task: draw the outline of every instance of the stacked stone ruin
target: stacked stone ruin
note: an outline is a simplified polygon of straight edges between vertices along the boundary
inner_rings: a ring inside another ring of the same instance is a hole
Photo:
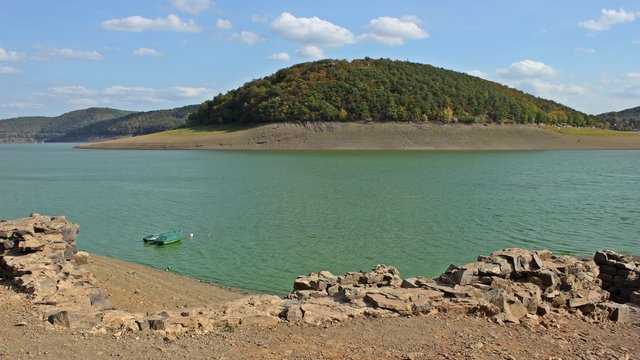
[[[602,288],[611,294],[611,299],[619,303],[625,303],[629,302],[640,305],[640,267],[638,263],[634,261],[632,257],[627,255],[618,254],[609,250],[596,252],[593,259],[600,269],[600,273],[599,277],[602,281]]]
[[[164,311],[151,313],[131,313],[113,308],[91,274],[78,265],[87,262],[88,254],[77,251],[76,242],[79,226],[71,223],[63,217],[52,217],[32,214],[29,218],[0,222],[0,278],[20,291],[28,293],[44,320],[56,325],[86,329],[91,332],[124,331],[161,331],[167,334],[194,333],[207,333],[249,324],[268,326],[281,323],[318,325],[339,322],[358,317],[386,317],[446,313],[470,314],[488,317],[499,323],[538,322],[545,318],[571,313],[595,321],[623,321],[630,306],[609,302],[609,298],[624,303],[631,301],[638,304],[638,284],[639,264],[631,258],[609,251],[597,252],[594,259],[580,260],[570,256],[556,256],[546,250],[502,249],[463,266],[451,265],[443,274],[433,279],[422,277],[402,279],[398,269],[380,264],[369,272],[359,271],[337,276],[325,270],[298,277],[294,282],[293,290],[286,298],[264,294],[252,296],[218,306]]]
[[[29,218],[7,221],[0,221],[0,276],[19,290],[31,295],[34,304],[38,306],[44,317],[53,324],[69,326],[70,322],[91,326],[98,324],[102,310],[112,308],[108,299],[97,285],[94,277],[88,271],[82,271],[78,264],[86,261],[87,254],[77,251],[76,239],[80,227],[66,220],[64,216],[55,217],[43,216],[33,212]]]

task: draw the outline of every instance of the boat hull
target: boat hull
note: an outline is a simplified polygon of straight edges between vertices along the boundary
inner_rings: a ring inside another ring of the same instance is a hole
[[[172,231],[168,232],[164,232],[159,235],[155,241],[155,245],[159,246],[163,246],[175,243],[181,241],[183,237],[183,232],[181,231]]]
[[[161,246],[172,244],[181,241],[183,237],[183,231],[168,231],[156,234],[151,234],[143,237],[143,242],[146,244],[150,244],[154,245]]]

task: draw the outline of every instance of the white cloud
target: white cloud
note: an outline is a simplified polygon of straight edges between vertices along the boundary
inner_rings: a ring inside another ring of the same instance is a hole
[[[508,68],[499,69],[495,72],[501,77],[514,79],[525,78],[530,78],[551,77],[556,75],[558,71],[552,67],[542,62],[526,59],[524,60],[512,63]]]
[[[107,106],[125,108],[133,106],[137,108],[146,104],[152,109],[157,109],[158,104],[165,104],[165,106],[179,106],[184,105],[185,98],[193,102],[198,102],[212,97],[213,93],[210,89],[202,87],[196,87],[176,86],[164,88],[157,88],[136,86],[114,85],[99,89],[93,89],[78,85],[69,85],[49,88],[46,94],[40,94],[45,98],[77,107],[84,106]]]
[[[550,97],[554,97],[554,95],[559,93],[564,94],[583,95],[588,92],[588,88],[584,86],[573,84],[557,84],[535,79],[532,80],[528,80],[523,84],[528,87],[532,89],[534,93],[544,96],[546,93]]]
[[[255,14],[251,16],[251,20],[254,22],[261,23],[267,23],[269,20],[269,16],[265,14],[266,15],[259,15]]]
[[[177,86],[169,89],[175,91],[175,94],[181,97],[190,98],[196,98],[201,97],[210,93],[209,89],[201,87],[187,87]]]
[[[24,54],[19,53],[15,51],[8,51],[1,47],[0,48],[0,61],[19,61],[25,57]]]
[[[286,39],[303,43],[307,45],[326,46],[340,46],[348,44],[352,44],[356,42],[356,37],[347,29],[317,17],[312,17],[308,18],[302,17],[296,17],[289,13],[284,12],[272,21],[270,26],[273,31]]]
[[[44,104],[36,103],[19,102],[15,101],[17,102],[12,102],[1,104],[0,103],[0,108],[16,109],[23,110],[40,109],[45,107]]]
[[[216,28],[222,30],[229,30],[233,28],[231,21],[224,19],[218,19],[216,22]]]
[[[95,61],[100,61],[104,59],[104,56],[99,53],[95,51],[81,51],[68,48],[52,49],[45,47],[39,46],[35,46],[37,53],[33,58],[36,60],[41,61],[48,60],[55,57],[71,58]]]
[[[495,79],[509,86],[546,99],[550,99],[565,105],[573,107],[583,111],[591,111],[602,104],[594,102],[595,99],[601,100],[592,87],[581,84],[570,83],[563,81],[561,71],[553,67],[542,62],[528,59],[512,63],[509,67],[498,69],[492,74],[489,75],[490,78]]]
[[[132,53],[136,56],[140,56],[140,57],[144,56],[159,57],[163,56],[164,54],[154,49],[150,48],[144,48],[144,47],[136,50]]]
[[[52,87],[48,89],[48,92],[53,95],[76,95],[87,96],[96,94],[96,90],[91,90],[83,86],[77,85],[73,85],[69,86]]]
[[[626,75],[629,79],[636,80],[640,80],[640,72],[628,72]]]
[[[466,71],[467,74],[481,78],[486,79],[489,77],[489,74],[480,70],[469,70],[471,71]]]
[[[0,66],[0,74],[10,74],[8,75],[18,74],[22,72],[20,69],[15,68],[7,66]]]
[[[209,8],[211,4],[211,0],[171,0],[172,5],[179,10],[195,14],[198,14],[203,12]]]
[[[419,20],[416,16],[408,16],[401,19],[390,17],[380,17],[370,20],[367,33],[360,36],[360,40],[374,40],[391,46],[404,44],[407,39],[425,39],[429,37],[429,34],[418,26]]]
[[[132,32],[155,31],[189,32],[194,33],[201,32],[202,28],[192,19],[184,21],[176,15],[171,14],[164,18],[149,19],[139,16],[131,16],[126,18],[106,20],[102,22],[102,27],[109,30]]]
[[[290,61],[290,56],[289,54],[284,52],[280,52],[280,53],[273,54],[268,56],[267,58],[271,60],[282,61]]]
[[[626,12],[622,7],[618,10],[612,9],[602,9],[600,17],[598,20],[589,20],[577,23],[579,26],[585,28],[589,30],[597,31],[601,31],[606,30],[610,28],[614,25],[623,23],[628,22],[633,22],[638,17],[639,13],[630,12]]]
[[[248,31],[243,31],[239,33],[234,33],[232,36],[232,40],[239,41],[249,45],[254,45],[258,43],[263,41],[264,39],[261,35]]]
[[[316,46],[312,45],[309,45],[297,50],[297,54],[303,57],[316,60],[319,59],[326,58],[324,51],[320,48]]]
[[[597,51],[593,48],[581,48],[579,47],[574,49],[576,50],[574,51],[586,54],[593,54]]]

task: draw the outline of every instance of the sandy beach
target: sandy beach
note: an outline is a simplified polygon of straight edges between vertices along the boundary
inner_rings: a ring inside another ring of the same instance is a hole
[[[153,134],[80,145],[79,148],[107,149],[209,149],[232,150],[288,149],[303,150],[464,150],[568,150],[591,149],[640,149],[640,133],[582,128],[562,128],[532,125],[474,125],[415,123],[393,123],[275,123],[262,125],[238,127],[222,126],[203,129],[181,129]]]

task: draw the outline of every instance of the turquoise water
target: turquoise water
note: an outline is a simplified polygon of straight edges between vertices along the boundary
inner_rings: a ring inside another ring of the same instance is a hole
[[[0,145],[0,218],[26,217],[31,211],[54,215],[63,214],[80,226],[79,247],[87,251],[162,268],[171,267],[172,271],[224,285],[280,293],[289,291],[295,276],[325,269],[337,273],[361,269],[368,270],[381,262],[399,267],[402,277],[439,275],[450,263],[461,264],[502,247],[548,248],[557,253],[587,255],[603,247],[640,254],[640,151],[463,152],[325,151],[110,151],[73,149],[71,144],[6,145]],[[145,246],[140,239],[148,233],[181,228],[195,237],[164,248]]]

